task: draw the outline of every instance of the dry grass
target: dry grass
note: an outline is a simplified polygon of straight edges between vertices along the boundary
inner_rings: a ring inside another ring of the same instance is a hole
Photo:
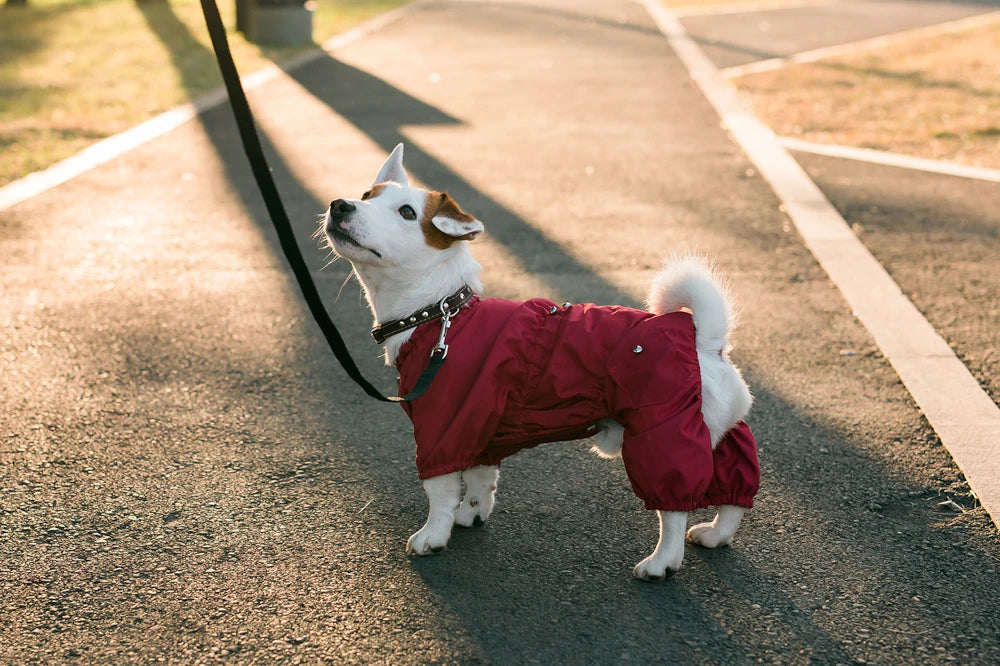
[[[28,8],[0,8],[0,186],[65,158],[98,140],[128,128],[222,84],[197,0],[139,3],[132,0],[31,0]],[[318,43],[380,12],[402,4],[403,0],[319,0],[314,19],[314,37]],[[240,34],[231,31],[229,37],[236,63],[244,75],[276,60],[285,59],[304,48],[263,49],[245,41]],[[234,25],[234,1],[223,0],[218,3],[227,27]]]
[[[847,145],[895,152],[983,167],[1000,168],[1000,25],[996,24],[959,33],[915,40],[873,51],[741,77],[734,82],[750,101],[756,113],[779,134],[819,143]]]

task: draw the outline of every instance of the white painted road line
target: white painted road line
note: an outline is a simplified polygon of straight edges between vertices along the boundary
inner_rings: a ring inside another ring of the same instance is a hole
[[[1000,169],[972,167],[940,161],[869,149],[837,145],[818,144],[789,137],[779,137],[778,142],[788,150],[870,163],[971,179],[1000,183]]]
[[[0,211],[40,194],[163,134],[185,123],[199,113],[225,100],[225,93],[221,89],[212,92],[191,103],[177,107],[128,130],[99,141],[78,153],[43,170],[32,173],[0,188]]]
[[[808,247],[887,358],[963,473],[993,522],[1000,525],[1000,410],[944,341],[909,300],[791,155],[782,147],[773,133],[744,107],[734,86],[722,75],[672,13],[655,0],[637,0],[643,4],[737,142],[786,206],[787,212]]]
[[[130,129],[102,140],[72,156],[40,171],[35,172],[0,188],[0,211],[40,194],[81,174],[121,155],[182,125],[202,113],[227,100],[225,89],[220,87],[186,104],[174,108]],[[423,3],[417,0],[375,17],[344,33],[331,38],[315,49],[294,57],[280,66],[272,65],[242,77],[244,89],[248,91],[318,58],[322,53],[337,50],[397,20]]]
[[[755,73],[775,70],[794,64],[808,63],[839,56],[848,55],[862,51],[876,49],[911,40],[942,35],[967,30],[1000,22],[1000,10],[948,22],[922,27],[863,40],[812,50],[731,67],[720,70],[721,75],[731,79]]]

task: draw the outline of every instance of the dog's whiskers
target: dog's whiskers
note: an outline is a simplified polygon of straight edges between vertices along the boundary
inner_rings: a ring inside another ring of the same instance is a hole
[[[352,269],[343,282],[339,290],[337,296],[335,300],[338,302],[342,292],[346,285],[355,274],[355,271],[352,265]]]
[[[317,226],[316,230],[312,233],[311,238],[317,238],[322,236],[324,232],[325,228],[325,224],[326,214],[318,215],[316,220]]]
[[[320,270],[324,270],[332,265],[342,258],[341,256],[336,254],[334,249],[332,247],[328,247],[329,251],[327,255],[324,259],[326,263],[322,266]]]

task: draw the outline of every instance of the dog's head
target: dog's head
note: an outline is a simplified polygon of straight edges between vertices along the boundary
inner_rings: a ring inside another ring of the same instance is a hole
[[[323,230],[333,250],[356,266],[372,267],[383,266],[403,266],[418,269],[432,264],[457,243],[474,239],[485,229],[481,222],[461,210],[457,203],[446,193],[410,187],[403,165],[403,145],[399,143],[384,164],[369,190],[359,199],[338,199],[332,202],[324,218]]]

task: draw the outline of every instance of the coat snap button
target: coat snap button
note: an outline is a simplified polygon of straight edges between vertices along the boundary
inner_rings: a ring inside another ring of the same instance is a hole
[[[568,307],[572,305],[572,303],[567,301],[562,304],[562,307]]]
[[[643,350],[643,349],[640,345],[636,345],[633,349],[633,352],[639,354],[637,353],[641,353]]]
[[[551,314],[555,314],[558,310],[559,309],[555,306],[553,306],[549,309],[549,313]]]

